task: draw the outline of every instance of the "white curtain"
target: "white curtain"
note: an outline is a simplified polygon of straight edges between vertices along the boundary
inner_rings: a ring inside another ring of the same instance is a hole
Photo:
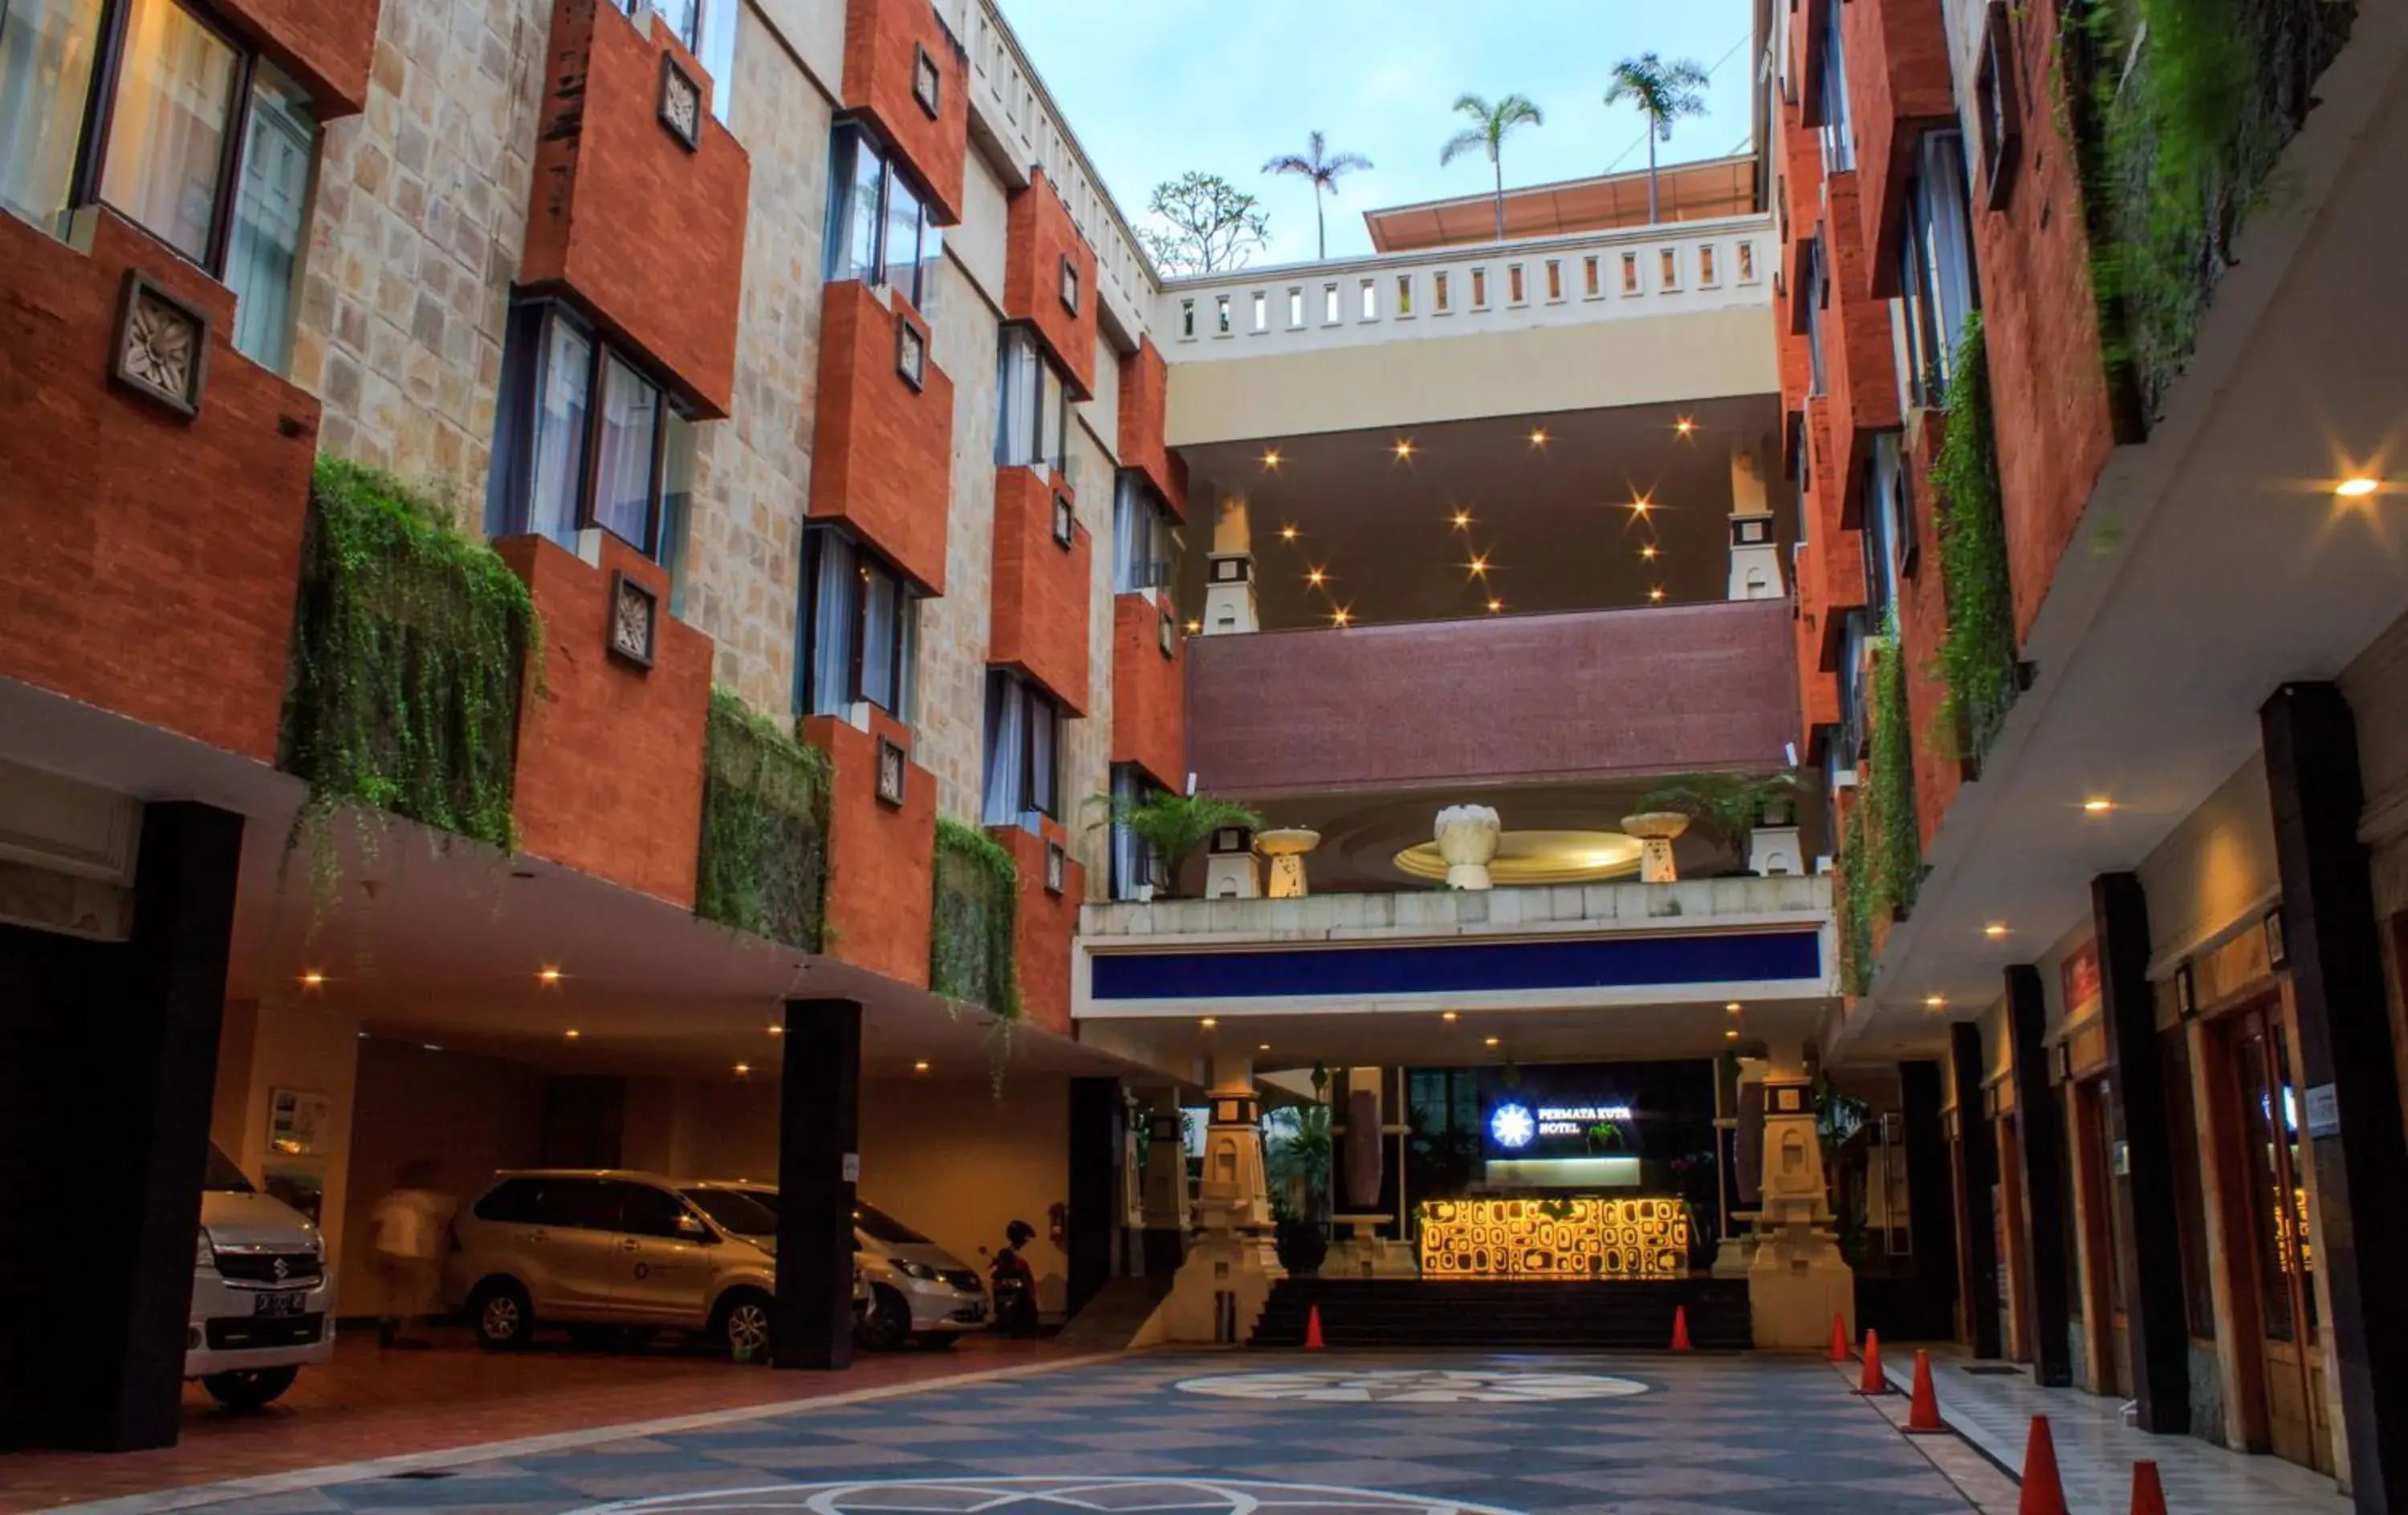
[[[538,533],[565,545],[574,545],[579,488],[581,481],[592,364],[591,343],[570,324],[555,316],[547,321],[539,371],[532,479],[524,529]]]
[[[853,614],[854,553],[851,543],[838,532],[822,530],[814,535],[820,557],[812,590],[811,622],[812,649],[810,673],[809,711],[814,714],[843,714],[851,701],[852,637],[855,622]]]
[[[103,198],[196,261],[208,256],[237,58],[233,50],[173,0],[129,0],[124,51],[120,69],[102,185]]]
[[[0,207],[55,232],[61,232],[97,44],[102,0],[8,0],[0,7]]]
[[[896,681],[896,624],[900,612],[900,588],[896,579],[881,567],[866,565],[860,576],[863,595],[861,679],[863,696],[893,713],[901,705]]]
[[[614,356],[605,363],[602,423],[596,462],[594,512],[595,522],[648,554],[654,548],[649,532],[652,457],[661,406],[659,391]]]
[[[987,744],[982,822],[989,825],[1017,824],[1021,815],[1022,786],[1027,717],[1025,687],[1006,674],[990,674],[987,718]]]

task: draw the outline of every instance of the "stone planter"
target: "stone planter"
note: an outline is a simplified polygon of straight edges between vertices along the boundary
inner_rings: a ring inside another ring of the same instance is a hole
[[[1445,881],[1450,889],[1481,891],[1492,889],[1492,879],[1488,865],[1496,857],[1501,826],[1497,810],[1485,806],[1468,805],[1446,808],[1438,813],[1434,826],[1434,841],[1447,867]]]
[[[1258,832],[1254,838],[1255,850],[1270,860],[1265,895],[1269,898],[1303,897],[1308,893],[1303,857],[1318,844],[1321,834],[1309,828],[1278,828]]]
[[[1641,882],[1661,883],[1678,880],[1672,843],[1689,827],[1691,818],[1679,812],[1643,812],[1623,817],[1621,830],[1642,842]]]

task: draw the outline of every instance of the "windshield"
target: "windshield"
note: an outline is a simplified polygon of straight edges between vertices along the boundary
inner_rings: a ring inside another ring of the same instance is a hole
[[[208,1147],[208,1162],[205,1169],[204,1189],[210,1192],[251,1193],[253,1189],[237,1165],[212,1142]]]
[[[889,1244],[928,1244],[928,1238],[865,1203],[856,1203],[853,1217],[856,1228],[873,1239]]]
[[[735,1190],[697,1187],[682,1190],[683,1195],[723,1229],[739,1236],[774,1236],[778,1228],[778,1219],[774,1212],[750,1193]]]

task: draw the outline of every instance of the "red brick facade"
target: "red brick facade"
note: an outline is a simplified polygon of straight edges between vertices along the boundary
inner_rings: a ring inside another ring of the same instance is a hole
[[[1182,791],[1186,773],[1184,671],[1186,641],[1174,622],[1170,632],[1170,654],[1162,652],[1162,617],[1167,613],[1144,593],[1123,593],[1114,599],[1111,763],[1136,763],[1156,784]]]
[[[1956,114],[1944,19],[1939,0],[1842,0],[1841,27],[1848,62],[1852,113],[1856,131],[1861,234],[1873,257],[1874,293],[1885,298],[1897,293],[1898,262],[1890,250],[1901,225],[1905,185],[1911,176],[1916,145],[1924,130],[1955,123]]]
[[[951,225],[960,221],[968,137],[968,74],[966,50],[951,36],[931,0],[848,0],[843,74],[844,109],[867,121],[892,149],[898,150],[932,200],[939,223]],[[935,64],[938,110],[933,119],[913,91],[921,58]]]
[[[724,419],[732,401],[751,173],[748,153],[708,111],[710,79],[655,17],[646,36],[609,0],[555,0],[522,278],[526,286],[567,292],[619,338],[641,352],[702,419]],[[674,64],[699,85],[698,145],[692,149],[662,120],[666,68]]]
[[[896,294],[893,310],[861,281],[846,280],[825,285],[809,516],[844,523],[931,595],[943,593],[953,445],[953,388],[931,354],[924,357],[922,386],[915,390],[898,370],[898,322],[910,321],[925,339],[927,325]]]
[[[668,615],[669,581],[666,569],[604,533],[598,568],[546,538],[523,536],[499,541],[495,550],[529,588],[543,628],[543,667],[523,694],[514,796],[515,813],[524,851],[690,909],[695,896],[713,648],[710,637]],[[658,596],[652,666],[647,670],[610,653],[609,640],[614,576],[624,573]]]
[[[1003,297],[1005,319],[1028,322],[1051,350],[1080,401],[1095,394],[1097,320],[1097,257],[1080,234],[1057,188],[1040,169],[1033,172],[1029,185],[1012,194],[1008,207],[1007,261]],[[1075,307],[1065,295],[1075,294]]]
[[[891,807],[876,795],[878,742],[882,736],[910,750],[910,730],[873,707],[869,733],[836,717],[810,717],[802,722],[801,736],[829,755],[832,766],[830,874],[826,907],[827,955],[908,985],[925,988],[929,974],[934,891],[936,780],[932,774],[907,760],[903,805]]]
[[[1123,466],[1139,470],[1164,499],[1175,520],[1185,521],[1187,476],[1184,461],[1169,450],[1166,444],[1168,362],[1147,336],[1135,350],[1121,357],[1118,383],[1118,459]]]
[[[1070,545],[1064,547],[1055,535],[1055,496],[1071,494],[1058,477],[1023,466],[1009,466],[996,472],[990,664],[1018,668],[1047,690],[1072,716],[1084,716],[1090,702],[1089,614],[1093,550],[1093,535],[1074,519]]]
[[[1085,881],[1083,868],[1068,852],[1067,837],[1060,824],[1048,817],[1041,836],[1015,826],[990,828],[989,835],[1013,857],[1017,875],[1016,956],[1025,1019],[1030,1024],[1057,1036],[1071,1036],[1071,960]],[[1063,886],[1058,895],[1046,887],[1046,854],[1049,844],[1064,848]]]
[[[276,754],[320,406],[312,397],[232,350],[234,295],[139,230],[101,210],[89,257],[11,216],[0,215],[0,411],[9,418],[0,440],[0,674],[265,763]],[[206,382],[197,414],[189,420],[110,382],[113,345],[128,270],[136,270],[209,318]]]
[[[365,107],[377,39],[380,0],[211,0],[222,17],[304,89],[321,121],[357,113]]]

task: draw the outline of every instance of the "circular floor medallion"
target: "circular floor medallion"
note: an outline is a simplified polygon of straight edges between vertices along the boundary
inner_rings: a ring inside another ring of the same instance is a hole
[[[1331,1486],[1211,1478],[1059,1475],[1055,1476],[906,1479],[864,1479],[827,1483],[770,1485],[650,1496],[588,1507],[578,1515],[1515,1515],[1511,1511],[1435,1494],[1420,1494]]]
[[[1647,1393],[1647,1385],[1634,1379],[1589,1373],[1470,1369],[1461,1370],[1390,1369],[1365,1371],[1310,1370],[1212,1375],[1181,1380],[1172,1386],[1182,1392],[1226,1398],[1350,1404],[1373,1403],[1532,1403],[1629,1396]]]

